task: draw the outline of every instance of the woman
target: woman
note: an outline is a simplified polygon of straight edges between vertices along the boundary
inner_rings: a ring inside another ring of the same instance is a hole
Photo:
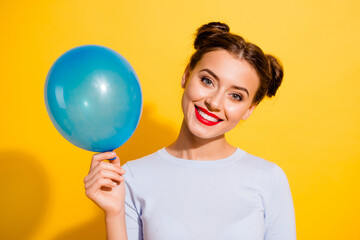
[[[87,196],[105,211],[108,239],[151,240],[224,240],[241,239],[292,240],[296,238],[294,211],[290,189],[285,173],[276,164],[249,154],[227,142],[224,135],[242,120],[246,120],[265,96],[274,96],[282,81],[283,69],[278,60],[270,55],[265,55],[260,48],[229,32],[229,27],[224,23],[213,22],[199,27],[194,44],[196,51],[191,58],[182,78],[181,85],[184,89],[182,100],[182,107],[184,118],[177,140],[168,146],[146,157],[128,162],[121,167],[119,159],[114,152],[100,153],[93,156],[90,170],[84,181]],[[117,158],[110,163],[102,160]]]

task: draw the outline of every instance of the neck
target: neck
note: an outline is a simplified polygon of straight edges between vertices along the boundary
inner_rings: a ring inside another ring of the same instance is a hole
[[[166,150],[172,155],[179,158],[197,160],[212,160],[221,159],[229,156],[234,152],[236,148],[230,145],[225,139],[225,135],[221,135],[214,138],[208,139],[203,139],[196,136],[191,133],[188,128],[184,120],[183,120],[181,128],[178,137],[175,142],[168,146]]]

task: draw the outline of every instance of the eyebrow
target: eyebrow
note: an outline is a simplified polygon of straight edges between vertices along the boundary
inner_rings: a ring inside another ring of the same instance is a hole
[[[218,76],[213,72],[210,70],[206,68],[201,70],[200,71],[200,72],[204,71],[210,74],[211,75],[218,81],[220,80]],[[233,88],[244,91],[246,92],[249,97],[249,93],[247,89],[246,88],[233,85],[234,86],[230,86]]]

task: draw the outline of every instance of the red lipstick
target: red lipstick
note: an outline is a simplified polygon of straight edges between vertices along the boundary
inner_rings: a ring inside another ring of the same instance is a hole
[[[219,123],[223,120],[218,117],[215,115],[209,112],[205,109],[197,106],[195,106],[195,114],[197,119],[202,123],[208,126],[213,126]],[[210,121],[202,117],[198,111],[198,109],[203,112],[207,115],[208,115],[218,120],[217,121],[217,122]]]

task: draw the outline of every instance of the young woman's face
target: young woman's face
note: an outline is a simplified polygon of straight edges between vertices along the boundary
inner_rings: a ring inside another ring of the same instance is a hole
[[[259,85],[259,79],[254,69],[244,60],[238,58],[224,50],[218,50],[206,53],[191,72],[185,71],[182,81],[182,86],[184,90],[182,101],[182,105],[185,121],[191,133],[198,137],[205,139],[217,137],[224,134],[236,126],[240,120],[246,120],[250,115],[256,106],[252,102]]]

